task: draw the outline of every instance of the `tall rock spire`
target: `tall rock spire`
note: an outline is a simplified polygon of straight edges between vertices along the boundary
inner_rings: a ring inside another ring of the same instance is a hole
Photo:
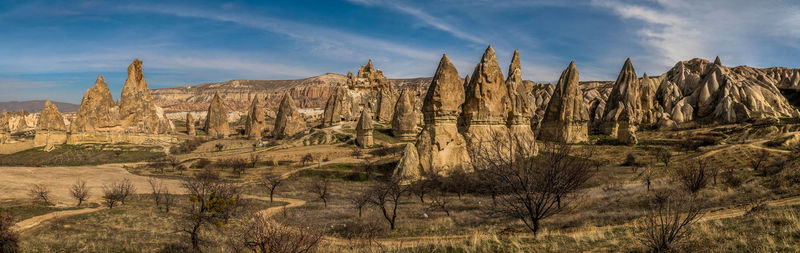
[[[228,111],[225,105],[225,103],[217,92],[215,94],[209,106],[204,126],[205,130],[209,136],[216,137],[225,137],[230,134],[230,130],[228,122]]]
[[[625,62],[612,90],[606,105],[603,119],[602,128],[603,133],[619,139],[623,142],[630,144],[636,144],[638,141],[635,135],[636,128],[640,121],[640,84],[631,61],[629,57]]]
[[[490,45],[484,53],[480,61],[475,68],[471,78],[465,103],[463,107],[463,114],[465,126],[464,135],[468,145],[468,149],[474,154],[479,153],[485,143],[494,143],[511,144],[508,140],[509,132],[507,125],[508,112],[510,111],[510,97],[504,79],[503,74],[498,64],[494,49]]]
[[[508,128],[511,137],[514,143],[516,152],[523,152],[527,155],[533,155],[537,152],[535,138],[530,123],[532,115],[531,110],[531,106],[532,102],[529,97],[529,93],[524,86],[522,78],[522,71],[520,61],[519,50],[515,50],[508,71],[508,77],[505,82],[508,96],[507,98],[508,112],[507,120],[506,124]]]
[[[589,114],[586,105],[583,100],[583,95],[579,85],[579,72],[574,62],[571,62],[567,68],[563,71],[546,108],[540,128],[539,138],[546,141],[550,141],[570,143],[575,143],[588,141],[588,128]]]
[[[372,121],[372,116],[367,110],[363,110],[360,116],[356,126],[356,142],[359,147],[364,148],[369,148],[374,145],[373,138],[373,129],[374,129]]]
[[[43,108],[40,115],[36,128],[37,130],[48,131],[66,131],[67,129],[62,116],[59,112],[57,106],[51,103],[50,99],[47,99]]]
[[[286,93],[282,98],[280,106],[278,110],[272,135],[277,138],[286,138],[307,130],[306,123],[302,116],[297,109],[294,99],[292,98],[290,94]]]
[[[415,139],[418,133],[417,128],[417,115],[414,109],[415,97],[411,89],[403,89],[394,108],[394,112],[392,120],[392,132],[395,137],[406,140],[411,140]]]
[[[128,66],[128,75],[119,102],[120,123],[123,128],[136,132],[157,134],[162,133],[171,133],[174,129],[170,121],[165,116],[163,110],[155,105],[143,74],[142,65],[142,60],[136,59]]]
[[[79,108],[73,121],[70,126],[71,132],[92,132],[104,128],[111,128],[119,125],[119,117],[118,108],[113,99],[108,86],[102,75],[99,75],[94,85],[85,92]]]
[[[266,127],[264,106],[263,108],[260,101],[257,96],[252,99],[250,108],[248,111],[248,117],[245,128],[245,135],[252,138],[261,138],[264,131]]]

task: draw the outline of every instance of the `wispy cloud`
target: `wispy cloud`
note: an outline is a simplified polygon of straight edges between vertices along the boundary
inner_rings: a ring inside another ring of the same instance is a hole
[[[5,89],[36,89],[47,88],[60,87],[64,85],[52,82],[42,81],[34,81],[16,78],[8,78],[0,77],[0,88]]]

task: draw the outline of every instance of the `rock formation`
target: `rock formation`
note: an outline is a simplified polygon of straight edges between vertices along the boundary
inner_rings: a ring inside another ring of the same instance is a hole
[[[17,122],[16,126],[14,129],[14,131],[19,132],[24,131],[29,129],[29,126],[25,117],[27,113],[23,110],[20,112],[21,116]]]
[[[508,96],[508,114],[506,124],[516,152],[520,152],[529,155],[535,155],[537,151],[534,134],[531,127],[530,122],[532,115],[531,109],[532,103],[529,97],[529,93],[523,83],[520,62],[519,51],[515,49],[511,62],[509,66],[508,77],[505,82]]]
[[[655,100],[658,87],[656,83],[652,82],[650,77],[645,72],[640,82],[640,97],[641,119],[641,123],[646,124],[653,124],[657,122],[660,115],[660,111],[656,107],[656,102]]]
[[[539,132],[539,139],[549,141],[572,143],[584,142],[588,141],[588,129],[589,113],[583,98],[583,94],[579,86],[579,72],[574,62],[571,62],[567,68],[563,71],[546,108]]]
[[[204,126],[204,130],[206,131],[209,136],[216,137],[225,137],[230,134],[230,130],[228,122],[228,111],[225,105],[225,103],[217,93],[212,100],[211,104],[209,105]]]
[[[261,138],[266,127],[264,107],[256,96],[251,103],[250,109],[248,111],[248,116],[245,128],[245,135],[254,138]]]
[[[409,144],[405,144],[402,157],[395,168],[393,174],[393,178],[405,183],[406,182],[414,181],[422,178],[422,175],[420,174],[419,167],[420,162],[417,149],[413,144],[407,143]]]
[[[508,138],[507,115],[510,101],[502,72],[497,62],[494,50],[490,45],[486,50],[471,76],[470,83],[466,92],[466,99],[463,108],[463,114],[466,127],[464,134],[469,149],[477,152],[483,143],[488,141],[505,143]]]
[[[335,91],[328,99],[326,103],[324,108],[322,126],[325,127],[329,127],[339,122],[344,118],[348,118],[349,107],[345,106],[347,102],[346,93],[347,95],[347,90],[344,86],[339,86]]]
[[[1,114],[0,115],[0,132],[9,132],[10,130],[9,114],[8,114],[7,110],[3,109]]]
[[[186,115],[186,124],[187,134],[190,136],[194,136],[196,135],[195,120],[191,112],[188,112]]]
[[[67,129],[62,116],[59,112],[57,107],[53,104],[52,104],[49,99],[45,101],[45,105],[42,110],[39,117],[36,128],[37,130],[48,131],[66,131]]]
[[[461,169],[471,163],[463,136],[459,133],[457,124],[464,100],[464,89],[455,66],[451,63],[447,56],[443,55],[423,101],[422,111],[424,118],[424,126],[417,139],[416,145],[420,168],[403,168],[403,174],[422,174],[417,171],[422,171],[441,174],[445,175],[456,169]]]
[[[616,82],[615,83],[605,107],[602,126],[603,133],[612,137],[617,138],[621,141],[628,144],[636,144],[638,141],[635,135],[636,128],[640,121],[640,108],[641,102],[639,88],[639,81],[629,57],[625,62]]]
[[[164,114],[163,110],[155,105],[143,74],[142,69],[142,61],[136,59],[128,66],[128,76],[122,91],[119,103],[120,124],[126,131],[157,134],[164,134],[173,132],[174,127]]]
[[[284,138],[289,137],[307,130],[306,123],[302,116],[297,109],[294,100],[289,94],[285,94],[281,102],[274,125],[272,136],[276,138]]]
[[[368,111],[362,111],[356,126],[356,143],[359,147],[364,148],[369,148],[374,145],[373,138],[373,130],[372,117]]]
[[[89,89],[85,93],[75,118],[69,127],[72,132],[92,132],[100,130],[105,130],[119,125],[119,120],[118,107],[116,106],[109,89],[102,75],[99,75],[94,85]]]
[[[411,140],[415,139],[418,133],[417,128],[417,116],[414,109],[415,97],[410,89],[404,89],[401,94],[394,108],[394,111],[391,123],[392,123],[392,132],[395,137],[405,140]]]

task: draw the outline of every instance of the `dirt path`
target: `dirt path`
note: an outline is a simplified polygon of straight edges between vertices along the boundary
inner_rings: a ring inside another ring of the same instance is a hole
[[[19,233],[23,233],[28,231],[33,228],[40,225],[45,222],[57,219],[65,218],[70,216],[89,213],[98,211],[106,208],[103,207],[98,207],[96,208],[89,208],[73,210],[59,211],[33,217],[19,222],[15,224],[15,228]]]
[[[297,207],[305,205],[306,201],[298,199],[275,197],[272,200],[282,202],[287,202],[287,205],[271,207],[258,212],[268,217],[270,217],[283,210],[284,209]],[[252,195],[243,195],[243,198],[249,198],[262,200],[269,201],[269,197],[256,196]]]

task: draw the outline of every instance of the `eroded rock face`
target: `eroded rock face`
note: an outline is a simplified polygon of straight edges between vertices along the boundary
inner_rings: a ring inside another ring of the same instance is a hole
[[[2,114],[0,114],[0,132],[9,132],[10,130],[9,119],[9,115],[7,111],[8,110],[3,109],[2,112]]]
[[[411,90],[405,88],[401,93],[400,97],[397,102],[394,109],[395,111],[392,120],[392,132],[395,137],[406,140],[411,140],[415,139],[418,133],[417,128],[417,115],[414,109],[415,97]]]
[[[191,112],[190,112],[186,114],[186,122],[187,134],[190,136],[195,136],[196,134],[195,120]]]
[[[579,72],[573,61],[569,66],[563,71],[550,100],[543,118],[540,129],[539,138],[546,141],[550,141],[570,143],[575,143],[588,141],[588,131],[589,113],[583,99],[583,95],[579,85]]]
[[[364,148],[370,148],[374,145],[373,136],[373,129],[374,129],[372,121],[372,115],[366,111],[362,111],[356,126],[356,142],[359,147]]]
[[[52,104],[48,98],[40,114],[39,119],[37,123],[36,129],[44,131],[66,131],[67,129],[62,116],[59,112],[57,106]]]
[[[261,138],[266,127],[264,106],[263,108],[260,101],[257,97],[254,98],[248,111],[248,117],[245,128],[245,135],[246,135],[252,138]]]
[[[402,157],[395,168],[393,174],[393,178],[401,181],[402,182],[408,182],[417,180],[423,177],[419,169],[420,162],[417,149],[414,145],[409,143],[410,144],[405,144]]]
[[[208,135],[214,137],[225,137],[230,134],[230,130],[228,122],[228,111],[225,105],[225,103],[219,95],[216,93],[210,104],[207,112],[205,121],[204,128]]]
[[[328,99],[324,108],[322,126],[325,127],[329,127],[339,122],[344,118],[344,119],[348,118],[349,111],[346,105],[348,101],[346,95],[348,90],[344,87],[340,86],[335,91]]]
[[[119,125],[119,118],[118,107],[116,106],[109,89],[102,75],[99,75],[94,85],[89,89],[85,93],[80,106],[76,115],[75,119],[71,124],[69,129],[73,132],[90,132],[109,129]]]
[[[464,99],[464,89],[456,69],[447,56],[443,55],[423,101],[422,109],[424,121],[423,128],[417,139],[416,146],[421,171],[445,175],[456,169],[462,169],[470,163],[470,159],[464,138],[459,132],[457,124]]]
[[[482,142],[493,141],[499,141],[504,143],[508,143],[508,136],[507,117],[510,105],[509,97],[502,72],[497,62],[494,50],[490,45],[483,55],[481,60],[474,70],[467,90],[465,102],[463,108],[464,121],[466,125],[464,136],[467,142],[469,150],[477,150],[481,149]]]
[[[536,147],[535,138],[530,123],[532,115],[532,103],[529,95],[531,94],[523,83],[521,71],[522,71],[520,62],[519,51],[515,49],[508,71],[508,77],[505,82],[508,96],[508,107],[507,125],[509,133],[514,145],[515,150],[525,152],[525,154],[536,154]]]
[[[655,98],[658,87],[651,79],[645,72],[640,82],[640,96],[641,120],[642,124],[653,124],[657,122],[660,115]]]
[[[119,103],[120,125],[127,131],[144,133],[161,134],[170,133],[174,131],[174,127],[164,113],[163,110],[155,105],[142,71],[142,61],[136,59],[128,66],[128,77],[123,88]]]
[[[640,121],[641,106],[639,87],[640,89],[640,83],[629,57],[625,63],[612,90],[608,100],[606,103],[602,126],[603,133],[619,139],[623,142],[630,144],[635,144],[635,134],[636,128]]]
[[[287,93],[282,100],[278,111],[272,135],[276,138],[284,138],[289,137],[307,130],[306,123],[302,116],[299,112],[293,99]]]

